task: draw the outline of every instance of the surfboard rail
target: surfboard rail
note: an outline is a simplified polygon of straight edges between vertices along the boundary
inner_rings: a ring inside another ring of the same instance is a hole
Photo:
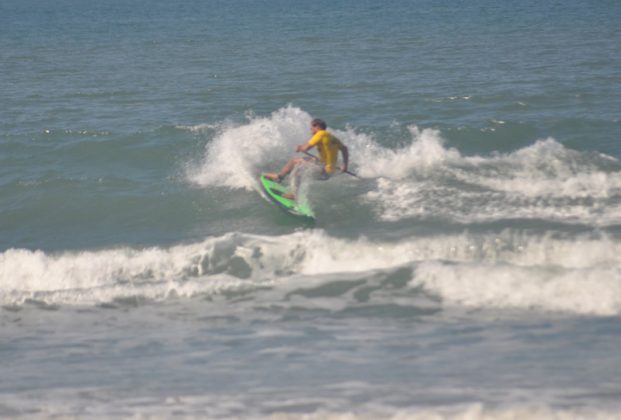
[[[282,196],[290,192],[289,188],[273,180],[267,178],[262,175],[259,178],[262,189],[268,198],[286,212],[293,215],[309,218],[314,220],[315,216],[310,206],[299,202],[293,199]]]

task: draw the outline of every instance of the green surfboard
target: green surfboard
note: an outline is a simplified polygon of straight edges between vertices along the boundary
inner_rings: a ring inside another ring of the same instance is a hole
[[[260,178],[260,183],[263,190],[269,199],[276,204],[282,209],[288,213],[294,215],[314,219],[314,214],[311,208],[307,205],[288,198],[283,197],[282,195],[290,192],[287,187],[275,181],[269,179],[261,175]]]

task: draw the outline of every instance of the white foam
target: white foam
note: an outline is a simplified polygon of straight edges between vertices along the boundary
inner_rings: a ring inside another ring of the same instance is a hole
[[[568,408],[560,409],[544,405],[517,405],[498,408],[488,407],[481,403],[461,404],[450,407],[443,407],[423,409],[407,409],[391,410],[386,407],[369,407],[369,412],[353,411],[333,412],[322,410],[302,416],[307,420],[323,419],[328,420],[368,420],[375,419],[398,420],[519,420],[523,419],[536,420],[577,420],[582,419],[605,420],[615,420],[619,418],[620,413],[613,409],[609,410],[588,408],[572,409]],[[269,418],[280,420],[297,419],[301,416],[283,413],[273,415]]]
[[[552,139],[544,140],[512,153],[487,157],[463,157],[458,152],[444,148],[437,132],[427,136],[426,146],[422,136],[414,136],[414,141],[408,150],[428,154],[431,158],[408,167],[408,163],[414,163],[415,159],[404,152],[398,157],[381,162],[383,166],[409,169],[404,171],[380,169],[374,175],[383,174],[377,181],[377,188],[365,194],[365,200],[374,207],[380,219],[390,221],[412,218],[439,217],[462,223],[483,222],[507,219],[539,219],[573,223],[583,223],[601,226],[621,223],[621,207],[618,202],[621,195],[621,172],[610,169],[619,166],[617,160],[605,155],[579,152],[568,149]],[[405,177],[409,170],[411,176]]]
[[[613,158],[605,155],[595,155],[566,148],[552,138],[548,138],[510,154],[484,159],[476,158],[467,160],[470,164],[484,166],[487,170],[480,174],[475,170],[466,173],[462,172],[463,180],[498,191],[521,194],[530,197],[541,197],[545,196],[575,198],[593,197],[602,198],[621,194],[621,173],[605,171],[600,168],[602,162],[617,161]],[[489,173],[490,168],[494,173]]]
[[[302,267],[304,273],[324,273],[328,270],[343,271],[364,271],[414,263],[416,268],[411,283],[412,288],[422,286],[452,304],[481,308],[531,309],[603,316],[621,314],[621,244],[607,239],[556,239],[550,236],[532,237],[506,232],[495,237],[480,237],[464,235],[416,239],[394,244],[375,244],[361,239],[355,244],[336,241],[332,243],[328,252],[317,252],[321,245],[309,243],[309,251]]]
[[[266,298],[278,299],[289,290],[339,279],[374,277],[374,272],[412,267],[411,287],[422,286],[452,304],[480,308],[509,308],[599,315],[621,314],[621,242],[604,236],[564,236],[556,234],[538,235],[519,233],[510,230],[494,235],[461,234],[411,238],[397,242],[380,242],[362,238],[354,240],[336,239],[316,229],[275,237],[232,233],[197,243],[166,248],[131,249],[127,248],[96,251],[50,254],[39,251],[11,249],[0,254],[0,305],[22,305],[28,298],[55,304],[92,305],[129,297],[163,300],[170,297],[220,293],[227,290],[256,289],[268,286],[278,291]],[[328,298],[325,302],[312,299],[311,305],[340,308],[349,303]],[[386,299],[398,298],[386,292]]]
[[[393,149],[382,147],[371,137],[367,135],[357,135],[350,130],[348,139],[353,145],[355,156],[360,166],[359,175],[370,178],[385,177],[395,179],[402,179],[412,174],[413,171],[427,173],[441,164],[452,161],[458,161],[461,157],[460,153],[454,148],[445,148],[443,140],[438,130],[430,129],[420,129],[415,125],[408,127],[412,140],[409,144],[401,148]]]
[[[297,387],[264,389],[228,394],[224,392],[188,394],[153,392],[128,392],[122,389],[89,387],[77,389],[39,389],[25,393],[4,394],[0,401],[12,416],[35,412],[45,417],[84,417],[85,413],[97,418],[124,417],[163,419],[174,417],[205,418],[246,418],[284,420],[293,419],[320,420],[370,420],[374,419],[407,420],[549,420],[576,420],[580,419],[607,420],[620,419],[619,406],[603,407],[583,406],[558,408],[551,404],[537,402],[541,397],[532,397],[533,391],[528,392],[526,402],[498,404],[487,404],[479,402],[436,404],[432,406],[405,406],[395,404],[394,395],[381,387],[353,382],[343,389],[323,388],[310,389]],[[417,400],[417,395],[408,395],[407,391],[394,391],[401,397],[413,402]],[[437,390],[439,401],[453,390]],[[474,386],[467,391],[475,389],[481,393],[486,392]],[[415,393],[419,387],[413,387],[409,394]]]
[[[604,316],[615,315],[621,313],[621,270],[617,268],[566,269],[547,267],[520,267],[507,265],[451,264],[436,262],[420,263],[411,283],[413,287],[422,286],[426,289],[439,295],[447,302],[476,308],[532,309]]]
[[[227,124],[211,124],[203,123],[205,124],[187,125],[177,125],[174,127],[180,130],[184,130],[189,131],[195,134],[200,134],[210,130],[218,130]]]
[[[155,248],[143,249],[131,249],[127,248],[74,253],[47,254],[43,252],[20,249],[10,249],[0,254],[0,304],[21,304],[30,298],[50,303],[89,305],[107,302],[117,299],[135,296],[158,300],[165,299],[172,294],[189,297],[203,293],[217,293],[225,290],[256,285],[256,281],[269,284],[269,280],[243,281],[244,273],[247,269],[243,264],[239,268],[235,266],[239,259],[243,260],[244,246],[238,246],[239,235],[232,234],[214,238],[198,244],[178,246],[166,249]]]
[[[545,196],[528,197],[518,194],[505,194],[500,192],[469,189],[443,185],[427,180],[412,182],[379,178],[377,182],[377,189],[367,192],[364,198],[374,209],[380,220],[395,221],[411,218],[441,218],[454,222],[466,224],[518,219],[545,220],[566,223],[578,223],[596,226],[608,226],[621,224],[621,205],[603,198],[586,198],[579,200],[572,200],[561,197]],[[536,187],[541,192],[542,184]],[[552,182],[548,187],[553,188]]]

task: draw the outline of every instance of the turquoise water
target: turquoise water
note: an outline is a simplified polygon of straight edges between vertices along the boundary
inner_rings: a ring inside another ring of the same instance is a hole
[[[518,2],[348,1],[147,1],[6,1],[0,4],[0,346],[2,356],[0,394],[0,416],[125,416],[268,417],[273,415],[378,418],[396,415],[486,418],[507,415],[530,418],[620,416],[621,217],[621,4],[613,1]],[[300,193],[317,215],[315,224],[285,214],[259,195],[258,174],[279,169],[310,136],[309,122],[319,116],[349,148],[356,178],[343,174],[323,183],[305,178]]]

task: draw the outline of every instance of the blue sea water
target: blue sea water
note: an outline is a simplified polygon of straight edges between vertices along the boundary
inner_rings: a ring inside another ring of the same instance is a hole
[[[0,373],[0,417],[397,418],[621,418],[621,24],[619,1],[372,1],[213,0],[161,1],[3,0],[0,4]],[[280,168],[310,136],[309,122],[319,116],[349,148],[355,178],[342,173],[327,182],[304,180],[300,193],[318,215],[314,224],[285,214],[261,196],[256,176]]]

